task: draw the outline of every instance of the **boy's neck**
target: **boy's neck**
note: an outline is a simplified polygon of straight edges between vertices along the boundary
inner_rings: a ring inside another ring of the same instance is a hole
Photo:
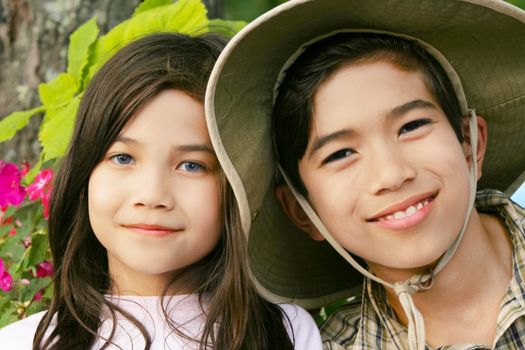
[[[427,342],[435,346],[462,343],[470,343],[483,344],[491,346],[495,333],[497,316],[499,312],[502,299],[505,294],[512,275],[512,244],[508,232],[500,220],[494,216],[480,214],[474,209],[470,217],[466,232],[453,258],[448,264],[435,278],[432,288],[424,292],[413,294],[413,300],[425,319]],[[406,326],[407,322],[404,312],[394,291],[386,287],[388,300],[401,323]],[[406,271],[407,277],[414,271]]]

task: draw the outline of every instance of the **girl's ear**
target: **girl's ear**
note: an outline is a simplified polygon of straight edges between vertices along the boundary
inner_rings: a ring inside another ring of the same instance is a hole
[[[300,229],[310,236],[313,240],[320,241],[325,239],[313,224],[307,216],[295,197],[286,184],[281,184],[276,187],[274,192],[277,199],[280,203],[283,210],[292,222]]]
[[[479,180],[482,175],[482,167],[484,158],[486,151],[488,135],[488,128],[486,120],[482,116],[477,116],[477,128],[478,132],[477,147],[477,152],[476,156],[477,160],[477,180]],[[463,146],[463,150],[467,161],[470,166],[472,159],[471,142],[469,126],[469,118],[464,118],[462,126],[463,130],[464,137]]]

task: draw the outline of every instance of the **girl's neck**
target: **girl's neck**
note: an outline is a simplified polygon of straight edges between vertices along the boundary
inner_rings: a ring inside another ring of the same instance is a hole
[[[128,270],[124,272],[121,269],[119,275],[111,274],[111,264],[110,269],[111,280],[110,293],[114,295],[141,296],[155,296],[176,295],[191,294],[194,289],[189,287],[194,284],[189,274],[187,275],[182,274],[178,277],[172,272],[164,274],[137,274]]]
[[[502,300],[512,276],[512,244],[509,236],[500,220],[494,216],[479,214],[473,209],[464,237],[454,256],[447,265],[435,278],[432,288],[424,292],[413,294],[413,300],[425,319],[427,342],[435,346],[462,343],[480,343],[491,345],[495,333],[496,321]],[[388,300],[401,323],[406,326],[407,320],[398,298],[393,290],[386,288]],[[460,325],[468,325],[465,329]]]

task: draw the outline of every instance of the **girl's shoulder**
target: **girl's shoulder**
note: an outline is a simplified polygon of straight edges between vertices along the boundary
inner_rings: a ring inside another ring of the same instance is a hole
[[[286,327],[291,339],[293,340],[295,349],[308,350],[318,350],[322,349],[321,339],[319,331],[315,322],[310,314],[306,310],[299,306],[294,304],[278,304],[286,316],[284,320]]]
[[[45,315],[46,311],[43,311],[27,317],[21,320],[8,325],[1,329],[0,330],[0,342],[2,349],[32,350],[32,347],[34,334],[41,319]]]

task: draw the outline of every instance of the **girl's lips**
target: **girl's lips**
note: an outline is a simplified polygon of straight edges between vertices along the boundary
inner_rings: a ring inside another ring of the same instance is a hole
[[[123,225],[128,229],[137,233],[146,235],[155,236],[163,236],[172,234],[181,230],[177,228],[166,227],[157,225],[137,224],[131,225]]]
[[[404,211],[400,211],[369,221],[372,223],[386,229],[395,230],[405,230],[415,226],[424,221],[434,206],[434,197],[429,197],[409,207]]]

